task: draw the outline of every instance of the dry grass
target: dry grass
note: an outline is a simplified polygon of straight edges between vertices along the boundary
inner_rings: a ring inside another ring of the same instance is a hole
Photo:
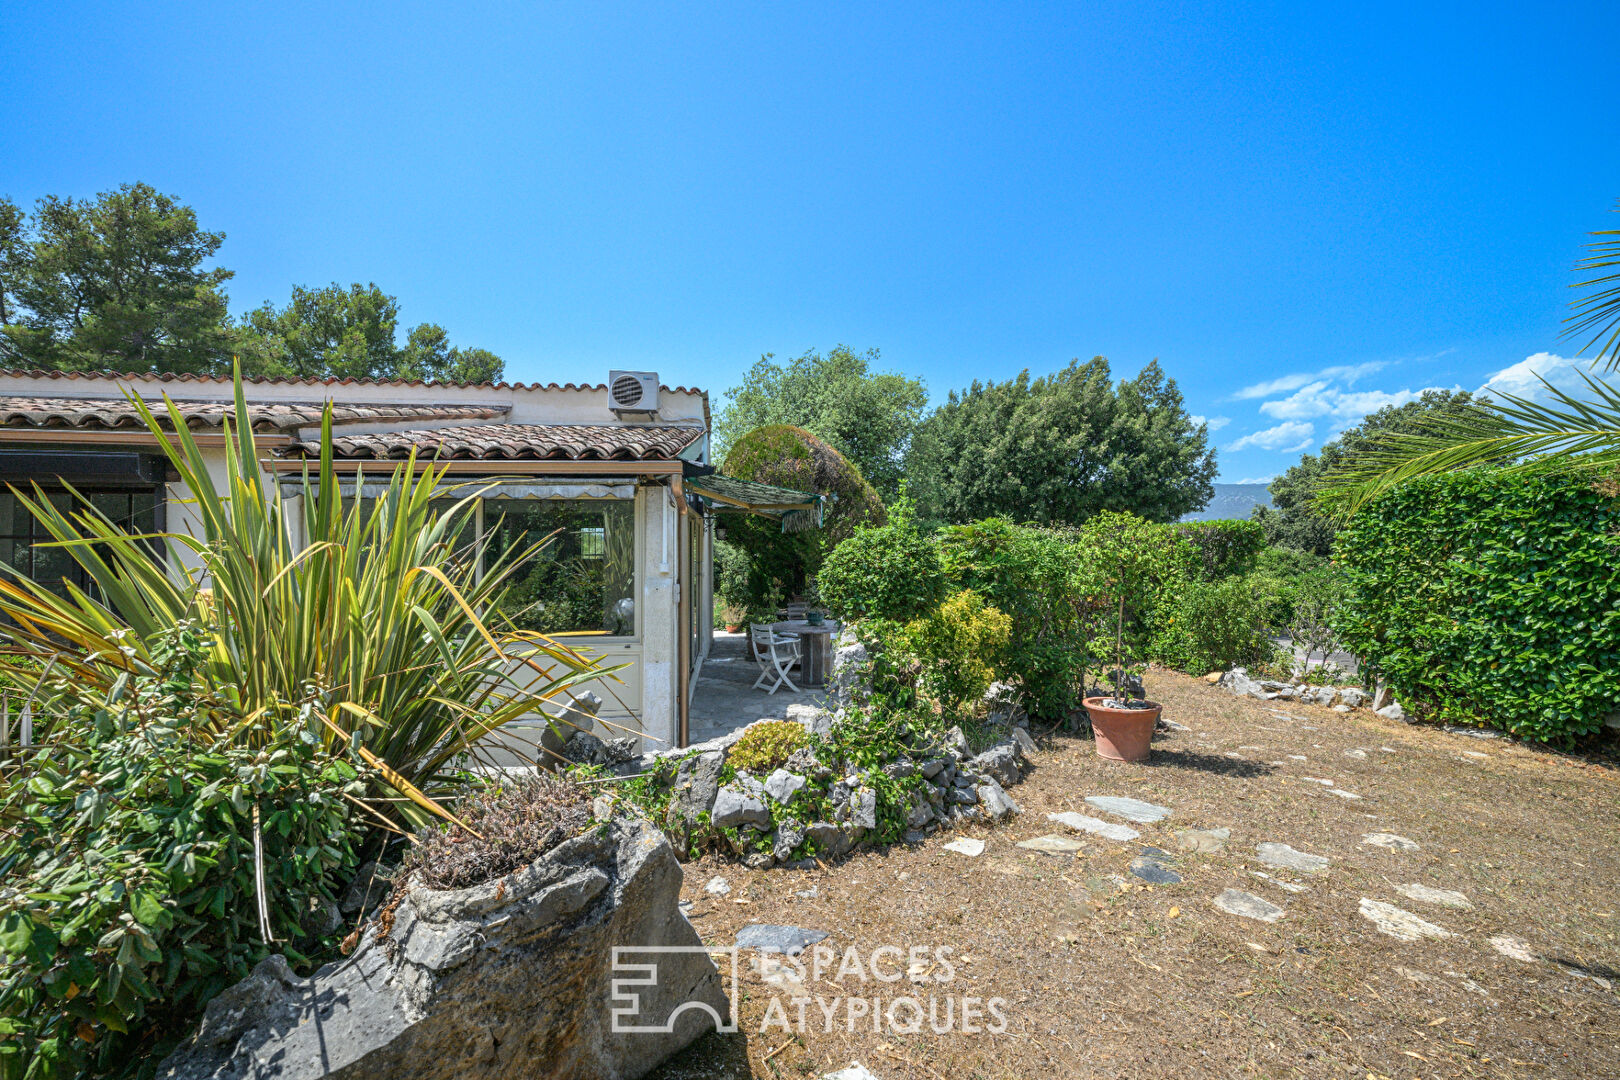
[[[1192,730],[1162,736],[1148,765],[1116,765],[1095,758],[1090,741],[1063,737],[1044,742],[1031,778],[1011,792],[1026,812],[1010,827],[968,831],[988,844],[976,860],[942,850],[947,833],[916,849],[863,854],[825,870],[752,872],[718,862],[689,865],[684,893],[704,941],[725,946],[747,922],[786,923],[828,930],[836,949],[949,945],[955,950],[957,975],[947,992],[1008,999],[1006,1034],[911,1035],[823,1029],[814,1005],[804,1034],[759,1033],[773,989],[752,969],[742,975],[741,1036],[707,1038],[653,1074],[657,1077],[814,1077],[858,1059],[882,1078],[1168,1077],[1606,1077],[1620,1074],[1620,846],[1620,774],[1610,761],[1576,758],[1310,706],[1288,706],[1289,718],[1177,674],[1155,673],[1147,686],[1167,716]],[[1015,841],[1064,829],[1045,820],[1050,811],[1088,811],[1085,795],[1127,795],[1169,806],[1175,815],[1127,845],[1088,837],[1076,856],[1051,857],[1018,849]],[[1177,856],[1180,885],[1146,886],[1126,873],[1142,843],[1173,850],[1176,828],[1231,828],[1224,854]],[[1257,876],[1256,843],[1274,840],[1333,859],[1329,872],[1312,878],[1267,871],[1309,888],[1296,894]],[[1458,935],[1408,944],[1383,935],[1357,913],[1362,896],[1395,904]],[[1283,920],[1268,925],[1221,913],[1210,899],[1226,887],[1244,889],[1287,909]],[[1475,908],[1461,912],[1410,901],[1394,890],[1406,882],[1466,892]],[[892,997],[902,991],[844,979],[812,985],[810,994]],[[1546,960],[1528,963],[1500,955],[1487,940],[1502,933],[1523,939]],[[1399,853],[1361,844],[1362,835],[1379,830],[1409,837],[1421,851]],[[731,897],[711,897],[702,886],[716,872],[732,881]],[[1362,798],[1344,799],[1304,777],[1325,778]],[[1613,990],[1560,964],[1576,965],[1611,982]]]

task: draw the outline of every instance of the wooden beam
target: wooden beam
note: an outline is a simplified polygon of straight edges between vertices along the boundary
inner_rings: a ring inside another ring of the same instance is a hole
[[[151,449],[159,446],[159,440],[148,430],[123,429],[19,428],[0,427],[0,443],[41,443]],[[200,448],[223,448],[229,445],[223,432],[201,432],[193,430],[190,434]],[[253,432],[256,445],[280,446],[292,442],[291,436],[277,432]],[[173,445],[179,444],[172,434],[166,438]]]

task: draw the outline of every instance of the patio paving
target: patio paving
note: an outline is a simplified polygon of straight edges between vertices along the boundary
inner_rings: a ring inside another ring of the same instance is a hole
[[[716,630],[710,652],[700,671],[690,708],[689,741],[693,744],[714,738],[763,718],[785,718],[788,706],[795,704],[824,704],[824,687],[790,691],[785,684],[772,695],[751,687],[761,672],[748,653],[745,633],[732,633]],[[789,677],[796,683],[800,682],[797,667]]]

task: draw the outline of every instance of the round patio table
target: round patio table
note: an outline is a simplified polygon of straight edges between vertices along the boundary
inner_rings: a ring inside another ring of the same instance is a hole
[[[802,619],[781,621],[769,624],[774,633],[799,635],[802,643],[801,677],[797,682],[802,686],[824,686],[827,673],[831,666],[834,639],[840,628],[837,623],[829,620],[817,625],[812,625]]]

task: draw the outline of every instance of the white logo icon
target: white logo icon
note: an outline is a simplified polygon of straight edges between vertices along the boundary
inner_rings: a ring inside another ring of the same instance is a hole
[[[615,1033],[673,1033],[677,1019],[688,1010],[697,1009],[709,1014],[720,1033],[735,1033],[738,1029],[734,998],[737,981],[738,950],[736,946],[717,948],[694,946],[615,946],[612,950],[612,971],[615,977],[610,980],[611,1031]],[[655,959],[644,962],[628,962],[626,957],[699,954],[713,959],[713,954],[723,952],[729,956],[731,994],[727,1017],[723,1017],[706,1001],[687,1001],[677,1005],[660,1024],[655,1017],[644,1023],[641,1014],[641,996],[635,988],[659,986],[659,964]]]

